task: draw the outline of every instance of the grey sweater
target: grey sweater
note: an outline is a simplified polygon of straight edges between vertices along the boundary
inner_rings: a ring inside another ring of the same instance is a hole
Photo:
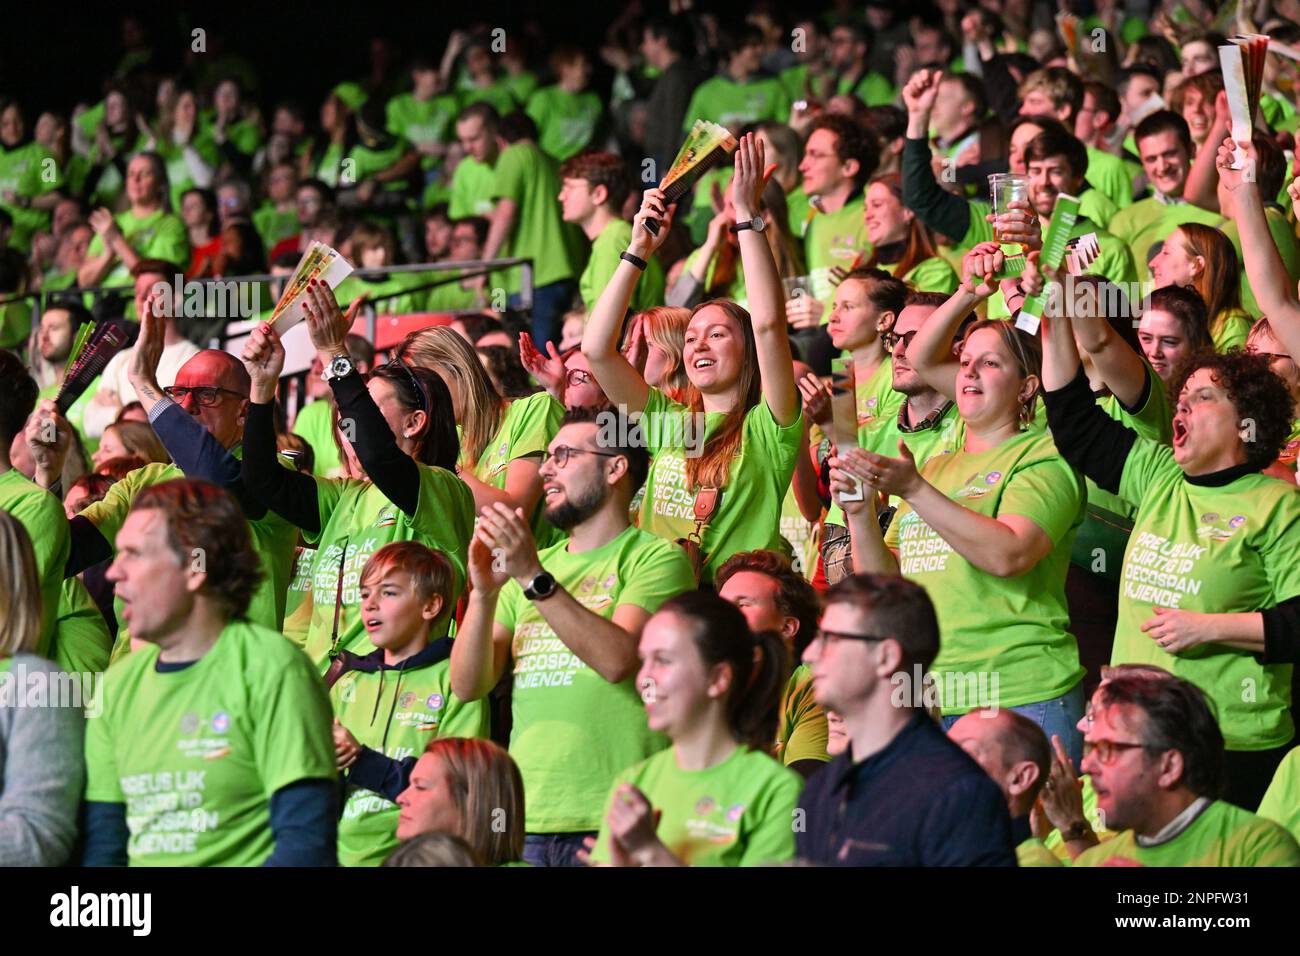
[[[55,706],[71,702],[60,699],[59,686],[70,687],[67,681],[47,684],[46,706],[17,706],[33,702],[28,692],[30,676],[59,674],[55,665],[35,655],[19,653],[0,668],[0,866],[56,866],[66,862],[72,851],[77,831],[77,815],[84,782],[84,719],[81,706]]]

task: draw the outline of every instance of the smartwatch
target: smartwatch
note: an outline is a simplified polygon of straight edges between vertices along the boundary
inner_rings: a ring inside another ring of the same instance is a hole
[[[328,382],[334,379],[348,376],[354,373],[355,368],[349,356],[341,355],[333,358],[324,369],[321,376],[324,381]]]
[[[756,215],[752,220],[739,222],[730,227],[730,231],[734,234],[744,230],[751,229],[758,233],[764,232],[766,228],[766,224],[761,215]]]
[[[537,574],[523,590],[524,597],[532,601],[543,600],[552,596],[557,591],[557,583],[552,575],[544,570]]]

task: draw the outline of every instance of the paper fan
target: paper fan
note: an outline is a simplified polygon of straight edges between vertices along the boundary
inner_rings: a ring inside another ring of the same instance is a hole
[[[319,242],[314,242],[305,253],[287,284],[269,320],[276,332],[282,335],[305,317],[302,305],[309,283],[313,280],[323,282],[332,290],[353,271],[351,265],[334,249]]]
[[[72,353],[73,357],[67,368],[56,399],[56,405],[60,413],[66,415],[71,406],[82,396],[93,382],[103,371],[109,361],[126,346],[126,334],[117,324],[109,321],[83,324]]]
[[[1265,62],[1269,46],[1269,37],[1261,35],[1235,36],[1228,43],[1218,48],[1224,81],[1225,92],[1230,112],[1232,138],[1237,141],[1249,141],[1252,137],[1255,117],[1259,108]],[[1238,148],[1233,167],[1242,168],[1244,156]]]
[[[715,166],[736,149],[737,141],[726,128],[710,121],[696,120],[666,175],[662,177],[658,188],[665,193],[665,205],[674,203],[690,189],[706,171]],[[645,222],[646,227],[653,235],[658,233],[658,221],[648,218]]]

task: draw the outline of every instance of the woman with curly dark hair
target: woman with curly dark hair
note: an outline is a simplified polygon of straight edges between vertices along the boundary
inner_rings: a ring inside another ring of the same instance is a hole
[[[1189,356],[1169,384],[1176,401],[1171,446],[1143,438],[1098,407],[1080,367],[1069,321],[1045,320],[1044,392],[1050,429],[1061,454],[1104,490],[1118,495],[1137,509],[1123,561],[1112,663],[1155,664],[1198,685],[1215,703],[1227,748],[1228,800],[1253,812],[1295,732],[1290,710],[1291,670],[1284,647],[1300,623],[1300,565],[1293,559],[1300,544],[1300,497],[1294,486],[1260,473],[1276,459],[1290,431],[1294,405],[1284,382],[1270,371],[1267,357],[1236,351],[1221,355],[1204,348]]]

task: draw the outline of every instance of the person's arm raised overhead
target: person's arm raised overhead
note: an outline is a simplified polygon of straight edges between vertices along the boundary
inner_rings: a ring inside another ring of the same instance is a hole
[[[625,408],[628,413],[643,411],[649,393],[649,387],[642,376],[619,351],[619,338],[635,287],[641,277],[644,263],[663,243],[671,228],[676,205],[665,205],[663,192],[657,188],[645,191],[642,204],[634,220],[630,245],[592,310],[584,332],[581,348],[598,383],[612,403]],[[652,235],[643,225],[648,217],[660,221],[657,233]]]
[[[767,239],[753,228],[739,230],[738,236],[749,299],[750,311],[756,343],[763,396],[777,424],[785,428],[797,421],[801,411],[799,393],[795,383],[784,303],[784,289]],[[735,174],[732,185],[737,225],[751,223],[758,214],[765,181],[764,143],[751,133],[741,137],[735,156]]]
[[[1223,211],[1238,223],[1246,275],[1261,310],[1268,317],[1275,335],[1293,355],[1300,355],[1300,302],[1269,229],[1262,196],[1255,175],[1247,175],[1258,161],[1253,145],[1243,141],[1235,142],[1247,154],[1247,162],[1242,170],[1232,169],[1234,140],[1222,140],[1217,155],[1217,167],[1233,208]],[[1294,203],[1300,204],[1300,181],[1292,181],[1287,190]]]
[[[1215,116],[1207,137],[1197,151],[1188,174],[1183,194],[1185,200],[1207,210],[1226,213],[1220,206],[1217,189],[1219,179],[1217,163],[1218,147],[1230,133],[1230,115],[1225,91],[1220,90],[1215,100]]]
[[[292,524],[308,532],[321,531],[316,482],[313,478],[280,466],[277,460],[273,416],[273,406],[280,373],[284,365],[285,352],[278,335],[268,322],[252,328],[242,356],[251,378],[251,393],[245,429],[242,478],[247,490]]]
[[[997,288],[995,277],[1003,265],[1003,254],[997,242],[978,243],[963,259],[963,281],[948,300],[927,318],[907,351],[908,362],[927,384],[950,400],[956,399],[959,363],[952,353],[952,340],[962,322],[979,303],[990,297]]]

